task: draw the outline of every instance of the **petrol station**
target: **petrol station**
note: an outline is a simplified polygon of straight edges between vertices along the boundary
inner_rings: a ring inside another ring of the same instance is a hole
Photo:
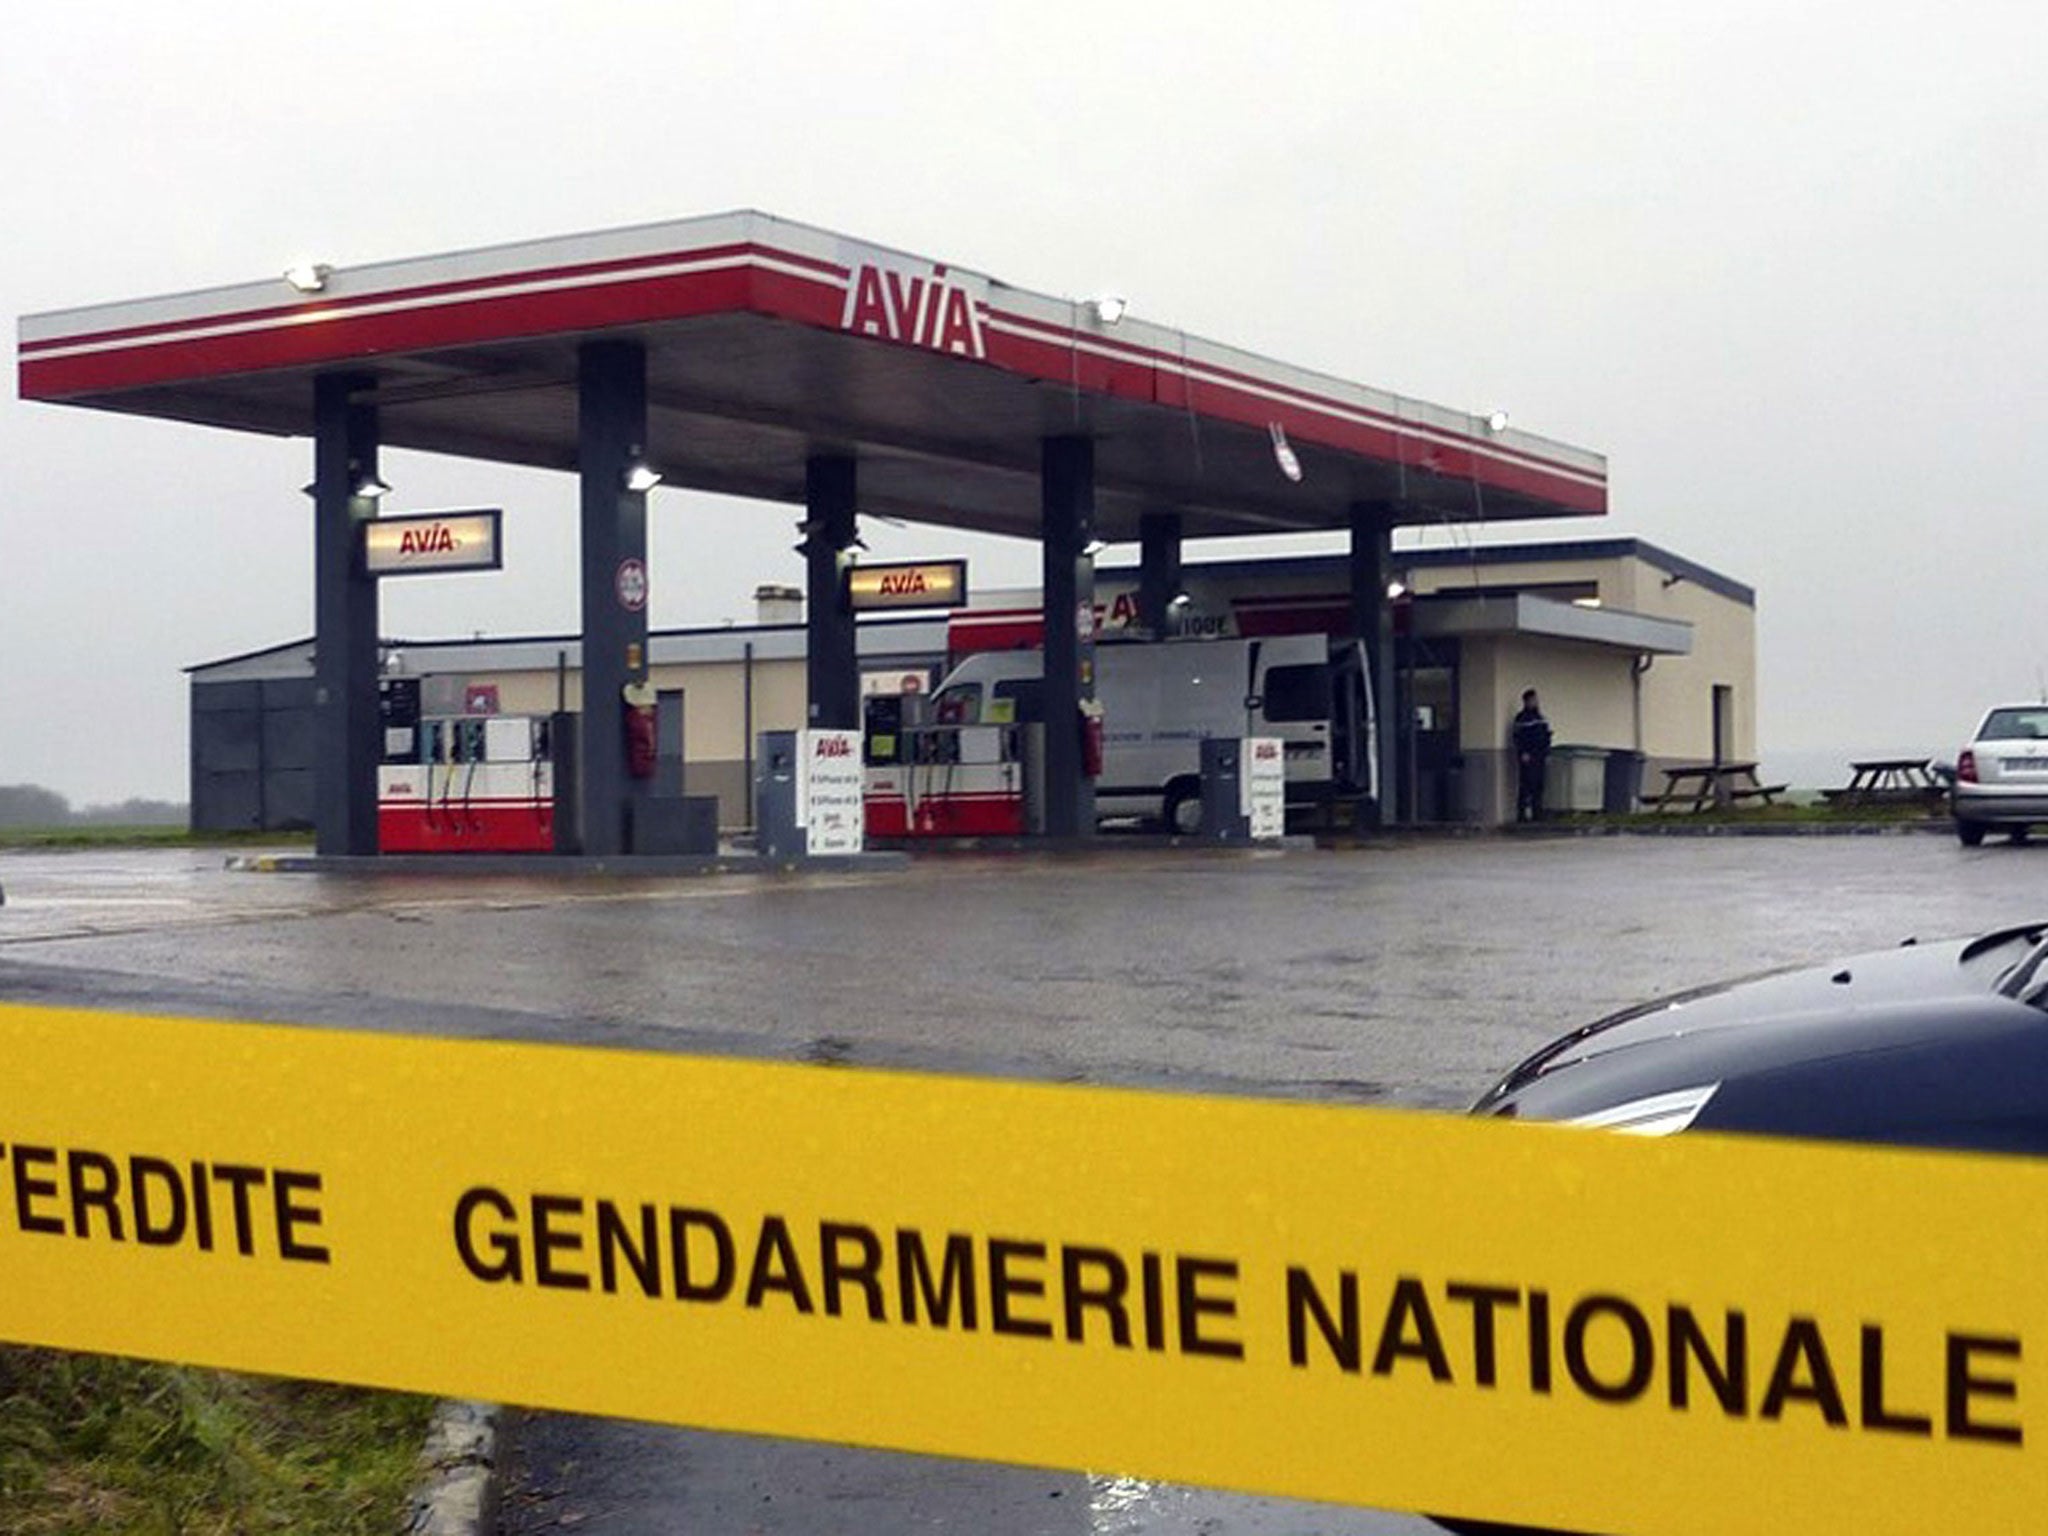
[[[1425,860],[1385,871],[1361,903],[1353,861],[1216,860],[1220,895],[1041,870],[1064,965],[1046,970],[1047,922],[1019,921],[1015,871],[944,872],[913,915],[972,936],[912,951],[905,910],[834,879],[799,923],[683,921],[670,892],[565,926],[557,903],[374,896],[255,925],[179,917],[98,929],[60,913],[42,935],[67,957],[0,1010],[23,1140],[8,1139],[9,1342],[519,1404],[551,1412],[1011,1464],[1039,1511],[1063,1468],[1094,1516],[1097,1475],[1422,1511],[1503,1529],[2021,1529],[2043,1493],[2033,1362],[2042,1330],[2039,1134],[2038,923],[1680,994],[1571,1030],[1502,1079],[1474,1116],[1417,1113],[1401,1091],[1457,1088],[1463,1054],[1516,1038],[1546,988],[1591,1005],[1692,953],[1752,952],[1815,866],[1791,853],[1702,904],[1697,873],[1587,839],[1509,848],[1527,920],[1498,924],[1502,886],[1466,865],[1424,901]],[[944,697],[978,663],[979,707],[1036,685],[1044,835],[1094,835],[1105,658],[1231,643],[1268,670],[1223,679],[1224,713],[1274,713],[1289,640],[1341,635],[1417,753],[1425,710],[1497,745],[1503,692],[1540,664],[1610,701],[1601,739],[1722,757],[1754,730],[1726,677],[1753,679],[1753,591],[1637,539],[1397,555],[1397,528],[1604,513],[1600,456],[1140,323],[1111,300],[1061,300],[821,231],[745,213],[24,318],[22,398],[312,440],[316,604],[311,642],[213,664],[206,688],[254,691],[257,732],[299,733],[322,860],[368,859],[448,835],[413,789],[462,774],[465,821],[524,790],[563,859],[657,859],[701,840],[705,797],[683,793],[680,696],[721,669],[801,697],[806,734],[768,732],[759,751],[859,758],[864,669],[925,676]],[[574,472],[581,506],[581,633],[443,646],[402,666],[378,627],[380,579],[502,564],[508,528],[495,508],[400,513],[379,471],[385,446]],[[661,482],[801,507],[802,616],[731,637],[649,629],[648,491]],[[970,595],[965,570],[879,571],[858,561],[863,513],[1038,540],[1038,588]],[[1206,537],[1339,533],[1341,556],[1247,573],[1182,557]],[[932,1010],[847,1007],[846,961],[879,936]],[[1601,942],[1623,912],[1679,912],[1644,957]],[[250,980],[349,1029],[260,1025]],[[746,1455],[746,1506],[806,1474]],[[1430,995],[1454,1003],[1454,1028],[1381,1028]],[[368,914],[442,925],[432,944],[380,942]],[[1403,732],[1375,736],[1372,783],[1401,783]],[[167,1017],[216,986],[233,1002],[216,1021]],[[1137,566],[1095,570],[1099,543],[1136,544]],[[67,989],[152,1010],[47,1005]]]
[[[973,271],[749,211],[650,226],[350,268],[310,265],[256,283],[23,317],[18,348],[21,398],[312,440],[315,595],[311,713],[314,823],[321,855],[366,856],[379,852],[379,768],[393,763],[389,690],[380,703],[379,580],[399,571],[490,568],[515,536],[490,509],[403,516],[388,508],[378,458],[386,446],[574,473],[580,502],[580,710],[524,726],[524,761],[547,765],[560,852],[596,857],[686,850],[703,832],[679,786],[653,773],[660,701],[650,682],[648,491],[658,483],[801,507],[806,723],[813,731],[855,732],[863,721],[854,603],[861,513],[1036,540],[1042,548],[1043,832],[1058,839],[1090,837],[1096,824],[1089,730],[1099,684],[1094,556],[1104,542],[1140,547],[1134,633],[1167,637],[1187,542],[1222,536],[1338,532],[1348,539],[1344,600],[1374,698],[1394,699],[1391,581],[1396,527],[1604,514],[1605,459],[1483,418],[1332,378],[1137,319],[1119,298],[1067,299],[1020,290]],[[495,732],[449,712],[437,737],[416,705],[401,756],[490,764]],[[1394,782],[1396,733],[1378,733],[1376,782]]]

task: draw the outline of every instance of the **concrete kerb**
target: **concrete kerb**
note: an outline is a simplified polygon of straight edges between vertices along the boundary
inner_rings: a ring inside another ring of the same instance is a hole
[[[225,867],[232,872],[368,876],[465,875],[479,876],[632,877],[672,878],[729,874],[853,872],[900,869],[908,864],[908,856],[894,851],[852,855],[773,859],[750,853],[707,855],[641,855],[594,857],[545,854],[499,854],[483,853],[363,855],[273,854],[239,855],[228,857]]]
[[[421,1475],[409,1499],[404,1530],[407,1536],[484,1536],[495,1528],[499,1487],[497,1473],[499,1406],[479,1402],[447,1400],[438,1405],[420,1454]]]
[[[224,867],[236,873],[407,876],[676,878],[752,874],[871,873],[904,870],[919,856],[952,853],[1094,853],[1119,850],[1174,850],[1196,854],[1262,854],[1313,851],[1315,837],[1293,834],[1277,840],[1219,842],[1196,838],[1120,834],[1098,838],[974,837],[895,840],[861,854],[775,858],[744,851],[701,856],[639,855],[600,858],[544,854],[327,855],[271,853],[228,856]]]

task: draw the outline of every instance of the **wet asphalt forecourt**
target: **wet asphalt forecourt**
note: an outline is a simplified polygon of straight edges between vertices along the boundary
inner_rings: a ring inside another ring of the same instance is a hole
[[[930,858],[900,872],[661,881],[334,877],[229,873],[214,852],[84,852],[0,855],[0,996],[9,1000],[491,1038],[555,1040],[757,1058],[1458,1110],[1536,1043],[1618,1006],[1719,977],[2048,915],[2048,849],[1904,835],[1854,838],[1396,838],[1355,851],[1261,854],[1115,849],[1092,855]],[[508,1534],[570,1529],[610,1536],[971,1530],[992,1533],[1397,1533],[1432,1529],[1416,1518],[1144,1483],[553,1415],[515,1416],[501,1527]]]

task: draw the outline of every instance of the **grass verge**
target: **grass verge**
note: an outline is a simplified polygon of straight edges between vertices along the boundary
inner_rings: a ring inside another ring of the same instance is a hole
[[[1642,826],[1725,823],[1737,825],[1774,824],[1842,826],[1945,824],[1950,820],[1947,808],[1915,804],[1885,804],[1854,806],[1835,806],[1822,801],[1796,799],[1771,805],[1713,807],[1697,812],[1678,810],[1642,810],[1622,816],[1589,817],[1585,820],[1604,820],[1627,826]]]
[[[40,828],[0,827],[0,849],[52,849],[220,847],[310,847],[313,841],[312,832],[193,832],[178,826],[127,826],[83,824]]]
[[[0,1347],[0,1531],[7,1536],[57,1536],[96,1531],[118,1536],[226,1536],[230,1533],[289,1532],[318,1536],[385,1536],[401,1527],[433,1401],[426,1398],[28,1348]]]

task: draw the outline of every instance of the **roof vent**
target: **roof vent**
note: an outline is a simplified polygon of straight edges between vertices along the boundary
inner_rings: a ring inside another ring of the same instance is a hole
[[[757,622],[763,626],[801,624],[804,620],[804,594],[800,588],[779,584],[763,584],[756,588],[754,595],[757,611]]]

